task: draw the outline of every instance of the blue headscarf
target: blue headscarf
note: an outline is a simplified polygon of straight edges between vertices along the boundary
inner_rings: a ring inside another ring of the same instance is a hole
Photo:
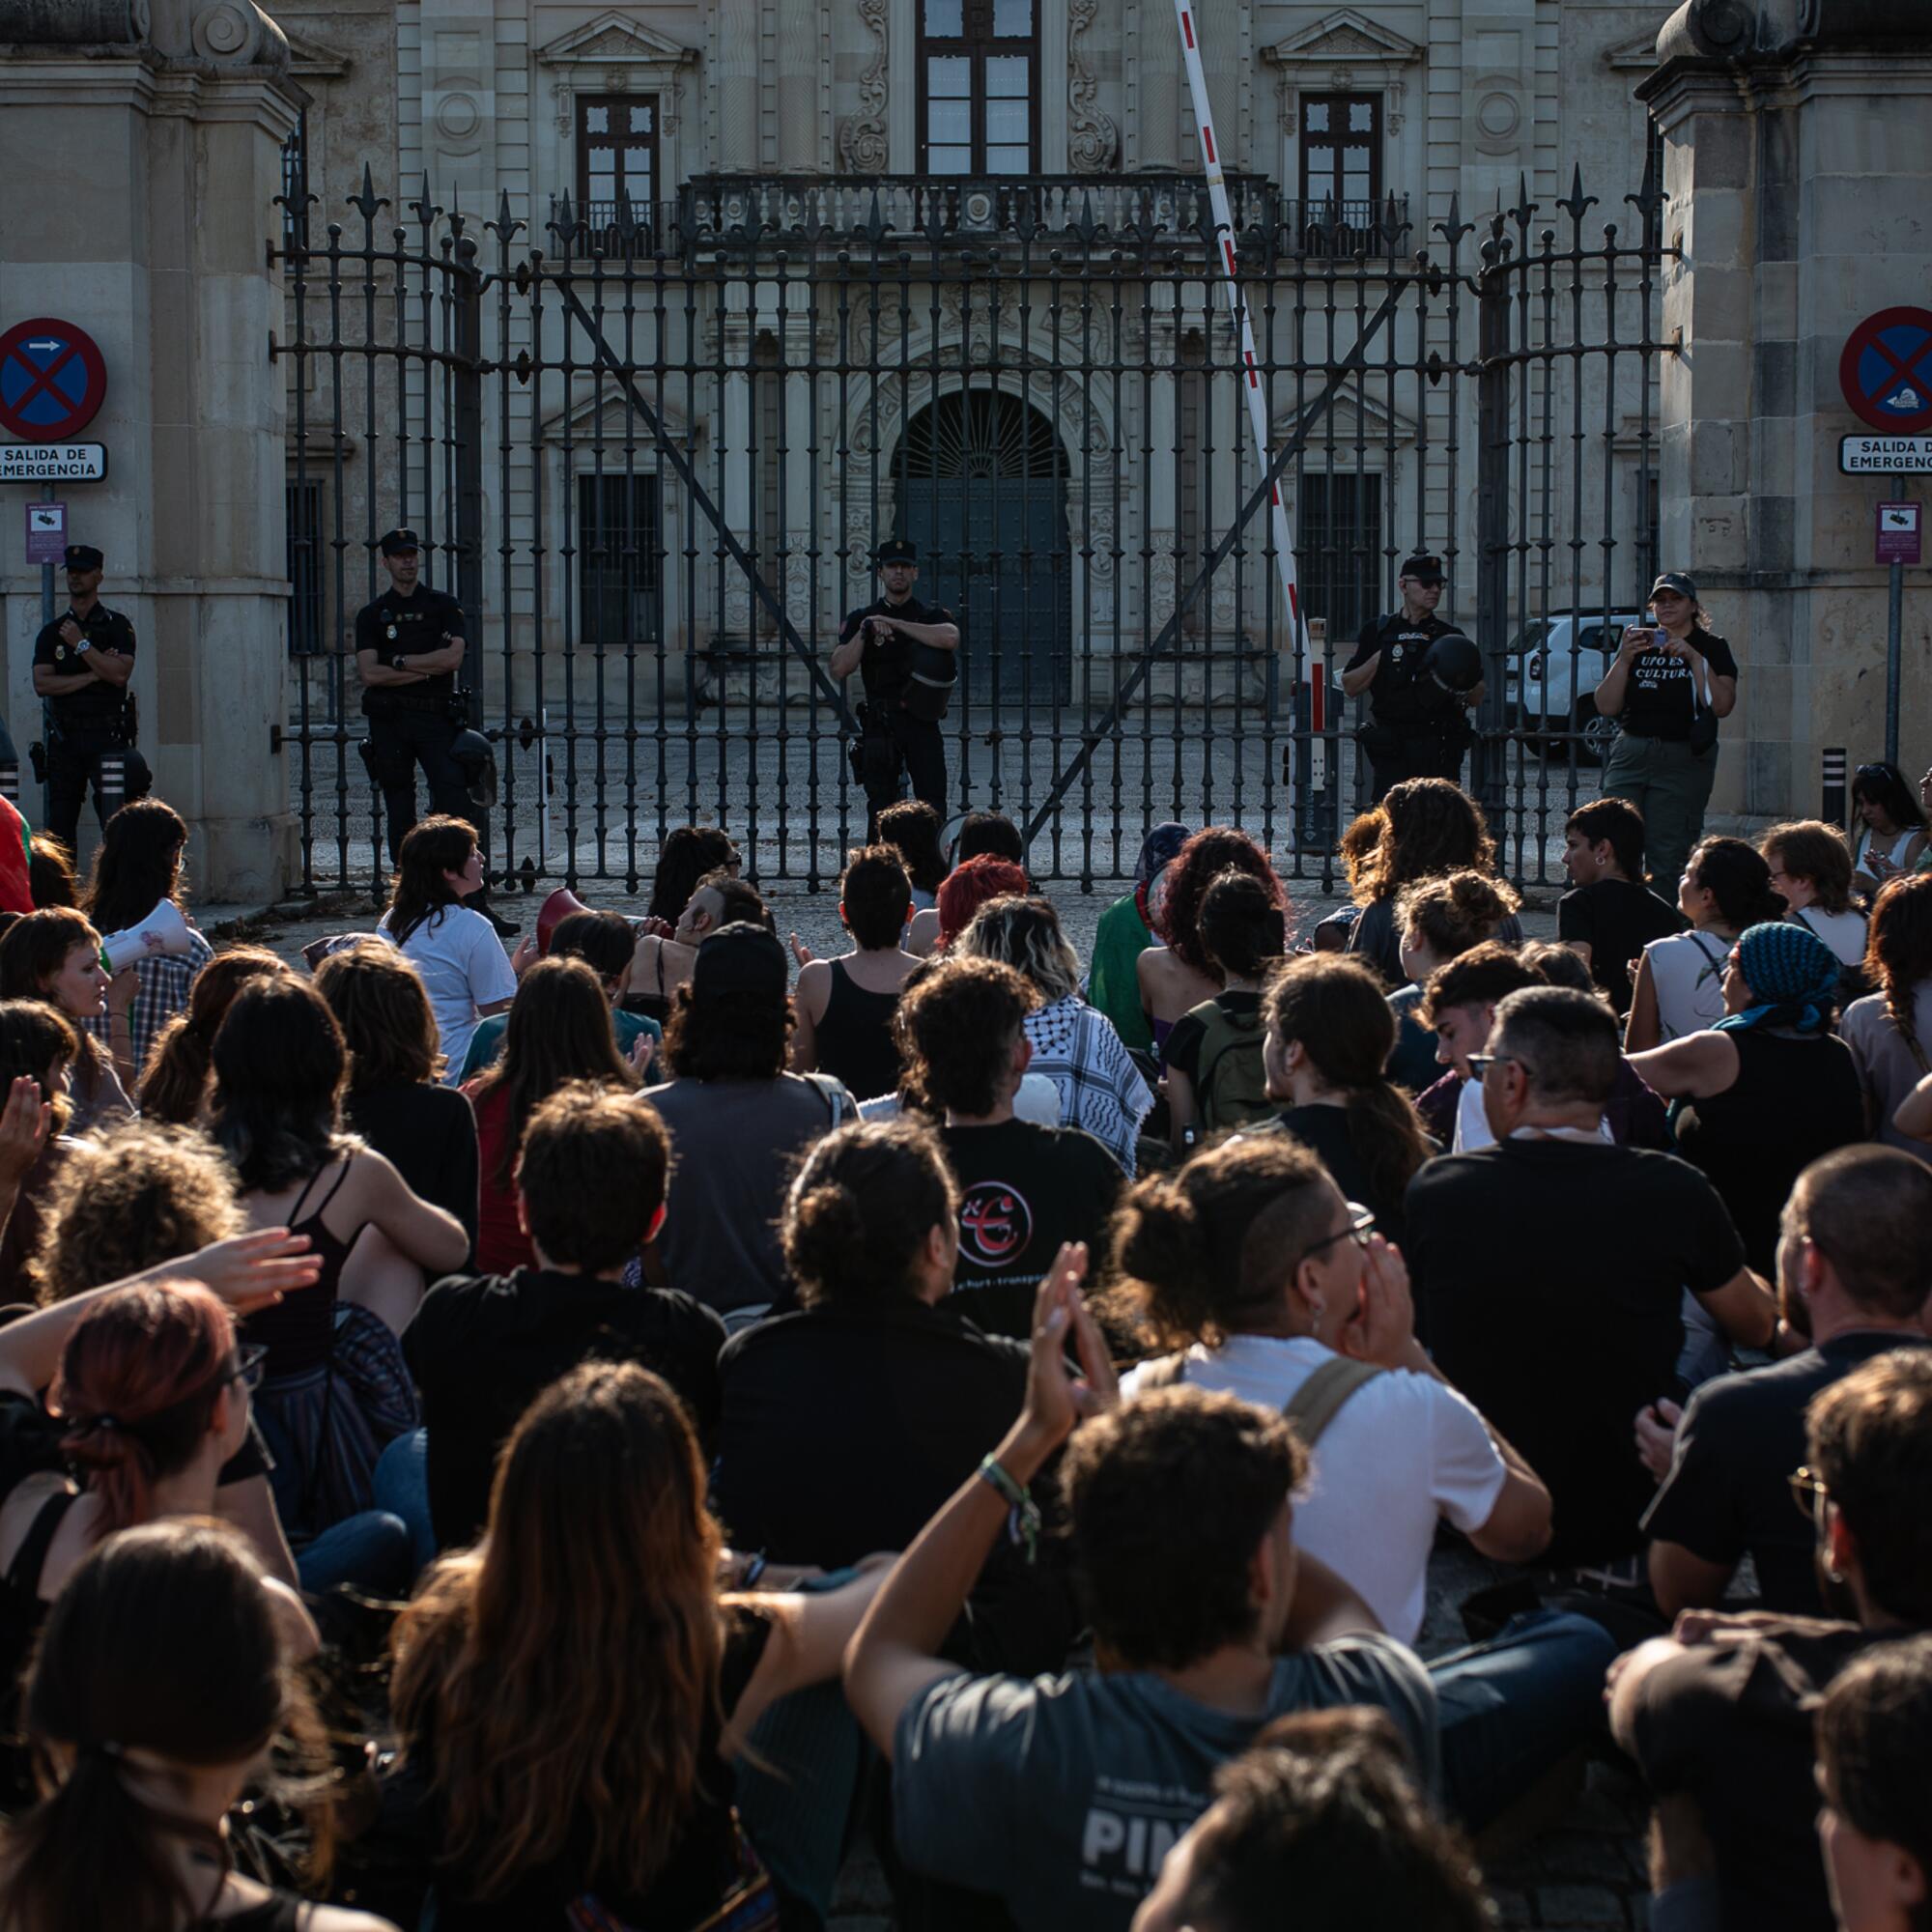
[[[1766,922],[1747,928],[1738,942],[1740,970],[1754,998],[1752,1006],[1717,1023],[1719,1030],[1742,1031],[1763,1026],[1784,1027],[1807,1036],[1828,1033],[1836,1005],[1841,968],[1835,954],[1804,924]]]
[[[1156,825],[1147,834],[1137,863],[1134,883],[1147,887],[1177,855],[1190,835],[1187,826],[1170,821]]]

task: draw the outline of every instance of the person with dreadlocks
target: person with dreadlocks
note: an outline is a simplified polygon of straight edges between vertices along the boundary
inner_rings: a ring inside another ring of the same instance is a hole
[[[1766,922],[1747,927],[1727,953],[1723,983],[1725,1016],[1715,1025],[1630,1058],[1651,1089],[1675,1103],[1673,1119],[1679,1152],[1706,1175],[1728,1208],[1746,1247],[1747,1265],[1768,1279],[1776,1276],[1779,1215],[1801,1171],[1822,1155],[1865,1137],[1867,1130],[1858,1068],[1850,1050],[1832,1031],[1840,963],[1825,943],[1800,924]]]
[[[1842,1034],[1857,1063],[1876,1138],[1932,1164],[1932,1144],[1905,1133],[1895,1122],[1896,1112],[1919,1081],[1932,1071],[1932,872],[1889,879],[1877,895],[1869,924],[1864,973],[1877,991],[1849,1005],[1844,1016]]]

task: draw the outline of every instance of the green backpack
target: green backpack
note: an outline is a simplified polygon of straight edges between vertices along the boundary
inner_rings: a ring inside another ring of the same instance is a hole
[[[1277,1108],[1266,1096],[1264,1059],[1264,1025],[1259,1012],[1235,1015],[1217,1000],[1207,1002],[1192,1011],[1205,1028],[1194,1082],[1198,1117],[1204,1132],[1214,1133],[1271,1117]]]

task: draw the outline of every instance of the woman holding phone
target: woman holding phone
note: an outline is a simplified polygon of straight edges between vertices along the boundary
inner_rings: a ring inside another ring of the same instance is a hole
[[[1728,643],[1711,632],[1692,579],[1681,573],[1666,573],[1657,578],[1648,600],[1653,625],[1626,627],[1619,650],[1594,695],[1599,715],[1617,719],[1623,728],[1607,759],[1603,792],[1629,800],[1644,816],[1649,875],[1674,882],[1701,833],[1717,762],[1719,723],[1736,703],[1738,669]]]

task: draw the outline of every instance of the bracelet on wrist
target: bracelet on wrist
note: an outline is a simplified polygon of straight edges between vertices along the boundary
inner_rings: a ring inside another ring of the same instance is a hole
[[[977,1472],[1009,1505],[1008,1532],[1009,1541],[1023,1548],[1029,1566],[1037,1560],[1038,1540],[1041,1528],[1041,1516],[1026,1486],[1019,1484],[991,1453],[980,1463]]]

